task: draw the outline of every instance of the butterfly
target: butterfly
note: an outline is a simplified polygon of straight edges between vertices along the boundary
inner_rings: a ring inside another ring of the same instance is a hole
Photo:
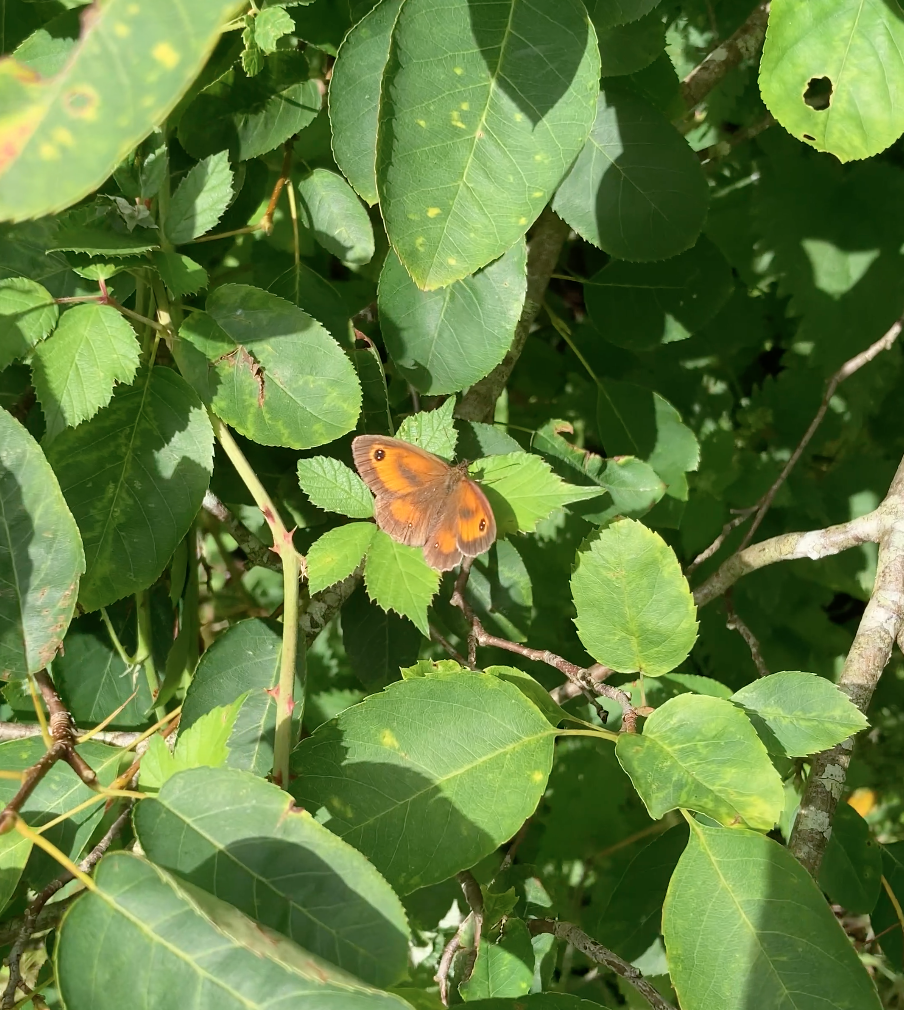
[[[377,525],[397,542],[422,547],[425,560],[429,566],[440,571],[450,570],[460,563],[464,556],[474,557],[488,550],[496,539],[496,524],[489,502],[476,483],[468,478],[466,461],[452,466],[437,456],[414,445],[389,436],[361,435],[352,440],[352,454],[358,472],[375,497],[375,513]]]

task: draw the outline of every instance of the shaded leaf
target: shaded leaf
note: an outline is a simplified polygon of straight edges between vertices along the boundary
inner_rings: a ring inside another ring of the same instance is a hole
[[[851,914],[870,914],[873,910],[880,895],[882,870],[882,854],[878,843],[871,836],[869,825],[849,803],[839,803],[832,819],[832,831],[819,868],[818,882],[833,903],[840,905]]]
[[[381,690],[387,683],[399,679],[400,669],[416,662],[422,639],[420,633],[410,622],[393,613],[385,611],[370,601],[363,587],[358,587],[341,609],[343,644],[353,671],[368,691]]]
[[[522,919],[510,918],[505,922],[500,939],[492,941],[481,937],[478,953],[470,978],[458,987],[464,1000],[469,1002],[500,997],[514,997],[527,995],[533,981],[534,969],[534,954],[528,929]]]
[[[180,182],[170,201],[165,224],[167,236],[174,245],[183,244],[211,230],[222,216],[233,196],[233,176],[227,152],[221,151],[194,165]]]
[[[297,182],[299,219],[324,249],[345,263],[359,265],[369,263],[374,254],[374,236],[370,219],[354,192],[340,175],[334,172],[318,168]]]
[[[410,619],[425,637],[429,637],[427,608],[436,592],[439,584],[439,573],[427,565],[421,548],[408,546],[398,543],[381,530],[376,529],[367,552],[364,575],[368,596],[385,610],[391,610]]]
[[[5,369],[12,361],[26,357],[34,346],[47,337],[57,323],[59,310],[50,293],[41,285],[25,277],[8,277],[0,281],[0,370]]]

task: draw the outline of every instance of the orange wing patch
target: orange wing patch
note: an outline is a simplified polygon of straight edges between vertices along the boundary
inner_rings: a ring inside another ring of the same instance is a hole
[[[456,490],[454,500],[457,516],[458,546],[463,553],[469,556],[476,556],[486,551],[496,540],[496,525],[492,510],[485,496],[475,483],[466,479]]]
[[[440,571],[450,570],[460,563],[462,559],[462,554],[458,546],[458,539],[456,527],[450,520],[454,520],[454,513],[450,509],[442,518],[439,525],[431,531],[424,546],[424,557],[427,564]]]

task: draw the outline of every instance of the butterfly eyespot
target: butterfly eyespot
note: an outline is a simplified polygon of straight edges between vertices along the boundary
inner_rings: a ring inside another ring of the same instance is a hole
[[[385,451],[382,449],[378,449],[373,453],[375,461],[382,461],[385,457]]]
[[[485,531],[487,524],[486,519],[481,519],[479,525],[479,530],[481,533]]]

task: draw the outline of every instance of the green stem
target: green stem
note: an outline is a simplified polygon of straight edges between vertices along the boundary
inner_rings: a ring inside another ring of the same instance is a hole
[[[601,728],[593,728],[591,729],[557,730],[557,736],[585,736],[608,739],[614,741],[618,739],[620,734]]]
[[[135,662],[142,664],[154,704],[154,711],[158,719],[164,718],[166,714],[165,706],[156,704],[160,687],[152,652],[152,639],[150,609],[150,600],[147,590],[143,590],[136,594],[137,620],[137,644]]]
[[[123,662],[128,666],[134,665],[134,659],[129,657],[113,627],[107,613],[106,608],[101,608],[100,612],[102,620],[110,637],[112,643],[117,653]]]
[[[260,509],[270,528],[273,540],[274,549],[281,557],[283,569],[284,593],[282,649],[277,697],[274,748],[273,781],[285,788],[289,780],[289,759],[292,748],[292,722],[299,621],[299,558],[292,540],[292,532],[286,530],[272,500],[227,427],[211,411],[210,416],[216,437]]]

